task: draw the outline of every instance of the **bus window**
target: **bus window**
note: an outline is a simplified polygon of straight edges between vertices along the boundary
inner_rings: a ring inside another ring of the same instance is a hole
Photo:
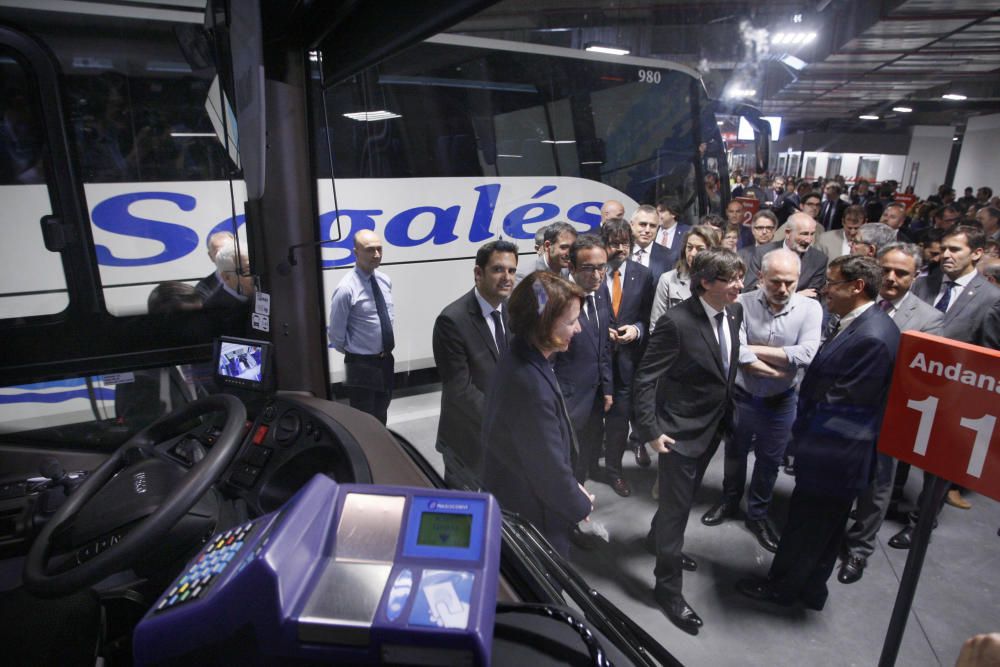
[[[46,167],[46,138],[35,88],[29,84],[30,77],[21,61],[10,52],[0,49],[0,78],[3,82],[2,119],[0,126],[0,207],[4,212],[4,242],[0,247],[0,319],[56,314],[63,311],[69,303],[60,255],[46,250],[42,232],[41,219],[52,212]]]

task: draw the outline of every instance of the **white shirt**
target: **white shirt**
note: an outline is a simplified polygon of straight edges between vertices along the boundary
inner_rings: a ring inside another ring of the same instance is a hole
[[[950,289],[951,291],[950,300],[946,312],[952,308],[960,296],[963,289],[969,284],[976,274],[976,270],[975,269],[954,280]],[[936,297],[931,305],[935,306],[943,296],[948,287],[947,283],[951,279],[944,274],[941,287]]]
[[[875,305],[875,301],[870,301],[856,308],[841,318],[838,328],[835,334],[829,338],[827,342],[831,340],[848,328],[859,316],[867,310]]]
[[[669,228],[660,227],[654,240],[654,242],[672,249],[678,225],[674,224]]]
[[[633,260],[648,268],[650,262],[651,246],[647,246],[646,248],[642,248],[636,247],[632,257]]]
[[[709,318],[716,341],[719,342],[718,331],[718,324],[715,316],[724,311],[717,310],[708,303],[702,296],[698,298]],[[722,327],[724,338],[725,336],[726,350],[731,354],[733,349],[731,333],[728,324],[728,317],[724,316],[725,326]]]

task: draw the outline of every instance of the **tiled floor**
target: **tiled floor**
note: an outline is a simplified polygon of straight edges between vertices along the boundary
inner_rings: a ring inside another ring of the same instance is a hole
[[[761,548],[739,520],[714,527],[703,526],[698,519],[721,494],[722,456],[719,452],[709,468],[688,524],[685,551],[699,561],[699,571],[685,574],[684,594],[706,623],[696,638],[675,629],[654,605],[651,594],[653,558],[643,550],[641,542],[657,504],[648,494],[653,482],[653,469],[639,469],[630,454],[626,458],[626,474],[636,492],[628,499],[619,498],[605,485],[588,481],[587,486],[597,497],[594,518],[610,530],[610,544],[591,552],[574,551],[570,558],[594,587],[617,604],[684,663],[691,666],[801,665],[806,666],[877,665],[907,553],[887,547],[887,541],[901,526],[888,522],[883,526],[875,552],[861,582],[845,586],[831,579],[831,596],[823,612],[771,607],[747,600],[734,591],[735,581],[749,574],[765,575],[772,555]],[[945,507],[930,545],[913,607],[896,664],[902,666],[953,665],[963,640],[976,633],[1000,630],[1000,503],[972,494],[973,509],[966,511]],[[393,400],[388,426],[413,444],[441,471],[441,457],[434,449],[440,393],[433,391]],[[780,523],[785,514],[794,479],[780,474],[772,512]],[[920,474],[912,474],[907,492],[914,499],[919,490]]]

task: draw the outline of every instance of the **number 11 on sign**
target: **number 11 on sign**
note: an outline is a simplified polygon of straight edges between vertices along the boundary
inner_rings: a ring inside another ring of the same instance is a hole
[[[960,425],[975,432],[976,436],[966,473],[972,476],[979,478],[982,474],[990,443],[996,423],[996,417],[988,414],[978,419],[964,418],[960,419]],[[937,410],[939,399],[934,396],[929,396],[925,399],[919,401],[911,399],[907,401],[907,407],[920,413],[920,419],[914,443],[913,451],[920,456],[925,456],[928,448],[930,436]]]

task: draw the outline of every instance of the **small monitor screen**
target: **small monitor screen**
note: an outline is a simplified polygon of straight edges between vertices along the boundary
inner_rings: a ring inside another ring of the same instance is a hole
[[[249,386],[257,386],[263,384],[265,379],[264,371],[266,360],[266,343],[251,341],[232,340],[224,338],[220,340],[217,360],[216,375],[225,380],[234,380],[238,384]]]
[[[465,514],[424,512],[421,516],[416,544],[423,546],[463,548],[469,548],[471,537],[472,515]]]

